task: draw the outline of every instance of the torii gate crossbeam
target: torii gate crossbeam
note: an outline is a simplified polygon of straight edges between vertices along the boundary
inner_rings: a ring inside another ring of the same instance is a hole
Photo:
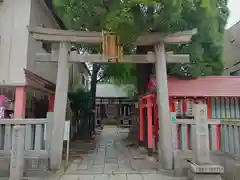
[[[116,61],[114,60],[109,60],[103,57],[102,55],[98,54],[79,54],[72,52],[71,51],[70,56],[68,62],[71,63],[85,63],[83,62],[92,63],[116,63]],[[123,55],[123,57],[117,62],[120,63],[155,63],[156,61],[155,54],[153,53],[148,53],[150,54],[142,55]],[[189,55],[187,54],[174,54],[171,52],[167,52],[166,55],[167,63],[189,63]],[[50,54],[44,53],[38,53],[36,56],[36,62],[57,62],[59,58],[59,54],[57,53]]]
[[[53,60],[58,62],[58,67],[56,91],[55,95],[54,114],[53,122],[52,139],[50,153],[50,169],[59,169],[61,164],[62,153],[63,133],[66,110],[67,99],[68,83],[68,61],[70,57],[70,43],[89,44],[100,44],[102,41],[102,32],[85,32],[71,31],[52,29],[47,29],[38,27],[32,28],[28,27],[29,32],[35,40],[42,41],[60,42],[60,50],[58,60]],[[165,44],[175,44],[190,43],[192,35],[196,34],[196,30],[191,31],[185,31],[169,34],[168,35],[160,33],[151,33],[139,37],[134,44],[139,45],[153,45],[155,50],[154,57],[151,61],[156,64],[155,65],[157,80],[157,95],[159,124],[160,128],[158,154],[164,169],[171,170],[173,169],[173,154],[172,133],[169,129],[173,126],[170,120],[167,78],[166,66],[167,60],[165,48]]]

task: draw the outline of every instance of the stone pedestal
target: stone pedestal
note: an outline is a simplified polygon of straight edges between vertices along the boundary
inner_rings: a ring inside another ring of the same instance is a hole
[[[218,174],[199,174],[191,172],[189,172],[188,179],[191,180],[221,180],[221,176]]]
[[[224,168],[223,167],[219,165],[215,165],[209,164],[199,165],[195,162],[193,161],[189,161],[188,179],[191,180],[220,180],[222,179],[220,175],[220,174],[224,172]]]

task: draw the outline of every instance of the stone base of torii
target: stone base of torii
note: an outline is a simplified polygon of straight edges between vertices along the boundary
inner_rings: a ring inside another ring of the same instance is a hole
[[[29,32],[35,40],[42,41],[48,41],[56,43],[60,43],[59,55],[45,55],[45,59],[42,61],[52,61],[57,61],[58,65],[57,79],[56,88],[54,110],[54,118],[52,133],[52,141],[50,151],[50,168],[53,170],[59,169],[61,164],[62,154],[62,148],[64,128],[64,124],[66,112],[66,108],[68,87],[68,63],[75,61],[80,63],[84,61],[96,63],[107,62],[103,59],[95,60],[98,55],[88,55],[85,61],[81,55],[77,56],[72,56],[70,52],[70,43],[74,43],[79,44],[83,43],[88,44],[102,44],[102,32],[79,32],[42,28],[38,27],[32,28],[29,27]],[[173,158],[172,154],[173,150],[172,141],[172,132],[168,130],[171,125],[169,110],[168,89],[166,65],[168,59],[172,62],[178,56],[166,53],[165,48],[165,44],[175,44],[190,43],[192,35],[197,32],[195,30],[191,31],[184,31],[166,35],[159,33],[153,33],[142,36],[137,39],[135,45],[154,45],[154,52],[147,55],[133,56],[135,55],[124,56],[118,63],[155,63],[157,82],[158,109],[159,125],[161,128],[159,135],[160,141],[158,149],[159,158],[164,169],[171,170],[173,169]],[[190,57],[183,56],[179,56],[179,61],[186,62],[186,58],[188,61]],[[110,63],[115,63],[108,60],[106,61]],[[142,60],[137,60],[139,58]]]

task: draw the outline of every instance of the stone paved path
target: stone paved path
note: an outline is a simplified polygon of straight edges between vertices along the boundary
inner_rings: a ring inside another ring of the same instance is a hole
[[[100,135],[99,139],[96,145],[95,149],[91,150],[84,154],[80,154],[78,159],[74,160],[72,164],[68,168],[66,172],[63,176],[58,179],[63,180],[156,180],[174,180],[187,179],[185,178],[181,178],[171,177],[161,174],[157,170],[157,165],[155,161],[148,158],[145,151],[141,151],[133,147],[129,147],[124,139],[127,135],[128,131],[114,127],[109,126],[105,126],[103,130]]]

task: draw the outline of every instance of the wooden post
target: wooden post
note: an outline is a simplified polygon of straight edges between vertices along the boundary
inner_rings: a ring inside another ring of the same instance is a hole
[[[13,127],[13,139],[11,153],[11,158],[10,171],[10,175],[9,180],[18,180],[22,179],[24,168],[24,128],[25,130],[24,126],[20,126],[18,125]]]
[[[147,129],[148,134],[147,132],[148,140],[148,155],[151,156],[152,156],[153,152],[153,134],[152,119],[153,119],[152,112],[152,106],[151,97],[148,97],[147,100],[147,125],[148,131]]]
[[[55,95],[54,97],[54,95],[50,95],[49,98],[49,103],[48,112],[53,112],[54,108]]]
[[[68,64],[69,54],[69,50],[70,48],[68,43],[62,42],[60,44],[60,48],[58,66],[57,78],[56,89],[55,97],[54,110],[53,121],[52,138],[50,150],[50,169],[52,170],[56,170],[60,168],[61,164],[62,157],[63,141],[64,128],[65,124],[66,111],[67,103],[68,83],[69,69]]]
[[[240,113],[239,106],[239,102],[240,102],[238,97],[236,97],[235,100],[235,108],[236,114],[236,118],[240,118]]]
[[[159,127],[158,123],[159,125],[158,118],[158,108],[156,103],[155,101],[154,108],[154,128],[155,142],[155,149],[159,148],[157,146],[157,145],[159,141]]]
[[[208,114],[208,120],[211,120],[212,118],[212,104],[211,97],[208,97],[207,102],[207,106],[208,112],[207,110]]]
[[[220,150],[220,138],[221,140],[220,133],[220,125],[217,124],[215,127],[212,127],[212,135],[216,135],[215,137],[213,136],[215,144],[213,144],[212,145],[213,150]],[[215,109],[213,108],[212,108],[215,103],[214,99],[216,98],[213,97],[209,97],[207,102],[208,112],[208,120],[210,120],[214,118],[215,117],[215,110],[214,111],[211,109]],[[211,142],[213,143],[213,141]],[[221,101],[220,102],[221,104]],[[214,128],[216,129],[213,129]]]
[[[230,97],[230,105],[231,109],[230,107],[231,111],[231,118],[232,118],[236,119],[236,115],[235,106],[235,97]]]
[[[211,115],[212,119],[215,119],[216,117],[216,109],[215,111],[216,107],[216,97],[212,97],[211,100]]]
[[[140,140],[139,145],[142,146],[144,145],[144,140],[143,125],[143,103],[141,99],[140,100],[140,104],[139,108],[140,112],[139,119],[139,126],[140,130],[139,128],[140,134]]]
[[[158,155],[164,169],[171,170],[173,169],[173,159],[172,154],[173,150],[172,143],[172,133],[170,129],[172,125],[170,118],[169,102],[168,87],[167,77],[166,62],[166,55],[165,48],[163,43],[154,46],[156,55],[156,62],[155,67],[156,71],[157,93],[158,111],[159,123],[159,132]]]
[[[14,117],[17,118],[25,118],[26,102],[26,90],[25,86],[18,86],[16,87],[15,98],[15,102]]]

